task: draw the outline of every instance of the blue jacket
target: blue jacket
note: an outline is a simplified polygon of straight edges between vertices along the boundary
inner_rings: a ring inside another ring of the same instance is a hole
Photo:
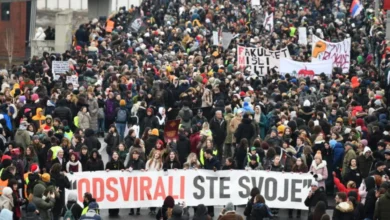
[[[101,217],[97,214],[96,214],[95,210],[87,210],[89,211],[85,214],[81,216],[80,220],[101,220]]]
[[[343,161],[344,155],[344,148],[342,143],[338,142],[337,142],[334,147],[333,152],[334,152],[333,159],[333,166],[334,168],[339,167],[341,166]]]

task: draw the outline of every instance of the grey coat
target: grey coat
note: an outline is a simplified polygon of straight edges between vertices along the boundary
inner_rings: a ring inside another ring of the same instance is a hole
[[[89,99],[88,102],[89,105],[88,110],[90,114],[91,120],[90,124],[90,128],[95,131],[99,130],[98,129],[98,109],[99,109],[97,100],[95,99],[97,98],[92,98],[94,99]]]
[[[46,198],[46,200],[45,201],[42,197],[45,190],[45,188],[42,184],[38,184],[34,186],[33,193],[34,196],[32,201],[35,205],[40,214],[40,216],[42,219],[43,220],[51,220],[51,210],[54,206],[55,202],[55,199],[51,198]]]

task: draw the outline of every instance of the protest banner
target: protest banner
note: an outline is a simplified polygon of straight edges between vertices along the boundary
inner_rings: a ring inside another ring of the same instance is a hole
[[[69,71],[69,62],[67,61],[53,61],[52,64],[52,70],[54,74],[63,74]]]
[[[329,60],[319,61],[314,63],[310,63],[300,62],[285,58],[281,58],[280,65],[280,73],[283,75],[287,73],[298,78],[301,78],[310,77],[311,79],[316,75],[323,73],[327,75],[331,75],[332,74],[333,64],[333,60]]]
[[[307,45],[307,28],[305,27],[299,27],[298,30],[299,36],[298,43],[302,45]]]
[[[274,22],[274,18],[273,13],[270,14],[266,13],[266,14],[263,25],[266,30],[272,32],[273,30]]]
[[[178,131],[180,123],[180,120],[171,120],[167,122],[164,128],[164,138],[166,142],[170,139],[171,140],[176,139],[177,141],[178,137]]]
[[[271,69],[276,69],[274,70],[279,71],[280,62],[280,58],[291,58],[287,47],[280,50],[273,51],[262,47],[249,47],[237,46],[237,51],[238,67],[241,69],[250,68],[250,72],[258,75],[259,76],[263,76],[271,72]]]
[[[314,35],[313,34],[312,41],[312,62],[324,60],[329,60],[329,59],[333,60],[333,66],[341,68],[343,73],[349,73],[350,63],[351,40],[351,38],[348,38],[341,42],[335,43],[325,41]]]
[[[75,173],[67,175],[71,183],[71,189],[66,191],[66,195],[73,191],[78,195],[78,202],[82,203],[84,192],[90,192],[96,200],[101,209],[118,208],[131,208],[160,207],[166,196],[171,195],[175,200],[175,202],[185,202],[187,206],[195,206],[202,204],[209,206],[225,205],[229,202],[233,202],[236,205],[245,205],[250,197],[250,192],[253,187],[259,187],[260,194],[264,196],[267,205],[272,208],[295,209],[307,210],[304,201],[310,190],[311,183],[313,180],[311,174],[300,174],[260,171],[245,171],[239,170],[225,171],[193,170],[169,170],[167,171],[131,171],[115,171],[103,172],[105,171]]]

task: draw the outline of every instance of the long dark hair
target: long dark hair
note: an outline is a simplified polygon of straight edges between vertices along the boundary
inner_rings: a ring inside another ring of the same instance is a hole
[[[242,138],[244,139],[241,139],[239,146],[239,148],[243,149],[247,149],[249,145],[248,140],[246,138]]]
[[[176,161],[180,166],[180,160],[179,162],[178,156],[175,151],[170,151],[167,155],[166,159],[165,157],[165,162],[168,163],[170,162],[170,154],[173,153],[174,153],[175,156],[174,161]]]
[[[316,220],[321,220],[322,217],[325,213],[326,215],[326,205],[323,201],[319,201],[316,205],[313,213],[313,218],[311,219]]]

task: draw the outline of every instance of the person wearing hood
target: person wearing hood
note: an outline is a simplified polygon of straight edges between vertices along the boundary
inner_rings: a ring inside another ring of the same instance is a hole
[[[88,147],[88,151],[91,152],[94,148],[98,150],[100,150],[101,146],[101,144],[100,142],[94,133],[94,132],[91,128],[87,128],[84,133],[85,133],[84,142],[84,144]]]
[[[15,134],[15,138],[14,136],[15,142],[16,142],[24,149],[26,149],[27,146],[31,144],[31,138],[29,133],[27,130],[28,125],[29,125],[27,121],[22,121],[20,124],[18,129]]]
[[[249,114],[245,113],[242,120],[234,134],[235,138],[238,143],[242,140],[241,139],[245,138],[250,141],[255,134],[255,129],[253,125],[252,126],[252,121],[249,117]]]
[[[42,220],[38,214],[37,212],[37,208],[36,208],[35,204],[31,203],[29,203],[26,208],[26,212],[24,216],[23,216],[21,220]],[[0,220],[2,216],[1,215],[0,213]]]
[[[191,152],[191,146],[189,138],[186,135],[185,129],[181,128],[179,130],[179,139],[176,141],[178,157],[179,157],[180,164],[184,164],[186,161],[188,156]]]
[[[51,130],[53,130],[53,119],[51,115],[46,115],[45,123],[39,128],[41,128],[43,132],[47,133]]]
[[[6,209],[10,211],[13,211],[14,206],[14,202],[18,202],[13,200],[13,191],[11,187],[5,187],[2,191],[2,195],[0,197],[0,203],[2,207],[0,208],[5,209]]]
[[[183,102],[183,106],[180,110],[178,114],[181,120],[181,126],[184,128],[191,128],[192,124],[193,115],[193,111],[189,108],[189,105],[187,101],[185,101]]]
[[[264,140],[265,136],[266,136],[267,130],[268,125],[266,116],[265,115],[262,111],[261,107],[258,104],[256,107],[255,105],[255,109],[254,118],[255,122],[259,125],[259,134],[261,139]]]
[[[172,217],[167,220],[189,220],[189,214],[188,207],[185,206],[185,203],[183,206],[177,205],[174,206],[172,210]]]
[[[333,216],[333,220],[354,220],[354,208],[352,202],[348,201],[347,196],[345,192],[338,192],[336,195],[335,199],[336,203],[336,207],[334,209]]]
[[[173,197],[171,196],[167,196],[164,201],[163,205],[158,211],[156,215],[156,219],[161,220],[166,220],[172,217],[172,210],[175,205],[175,202]]]
[[[83,130],[90,128],[91,121],[91,117],[86,106],[83,106],[80,111],[79,111],[77,115],[78,119],[78,127]]]
[[[140,127],[140,132],[142,132],[141,135],[145,129],[148,128],[152,128],[153,126],[154,114],[154,110],[151,108],[147,108],[146,111],[146,115],[143,119]]]
[[[233,203],[229,202],[221,212],[218,218],[218,220],[244,220],[242,216],[236,213]],[[253,207],[252,210],[253,212]]]
[[[45,189],[45,187],[41,184],[37,184],[34,186],[33,193],[33,198],[32,202],[36,207],[39,212],[40,216],[42,220],[50,220],[52,219],[52,215],[50,211],[54,206],[55,204],[55,194],[54,192],[50,192],[49,191],[47,195],[44,195]],[[46,196],[45,197],[45,198],[42,197]]]
[[[356,159],[356,154],[351,143],[347,142],[345,145],[345,153],[343,161],[342,170],[342,176],[344,179],[345,174],[348,169],[349,162],[353,159]]]
[[[47,100],[45,111],[45,115],[48,116],[46,115],[51,115],[53,114],[56,107],[56,105],[54,101],[52,100]]]
[[[364,146],[363,154],[359,155],[357,158],[358,168],[361,174],[361,178],[363,179],[367,178],[370,172],[374,167],[374,157],[372,156],[372,152],[370,148],[367,145],[365,148]]]
[[[62,121],[66,120],[68,123],[72,123],[73,121],[73,117],[71,109],[68,107],[67,106],[67,100],[65,99],[60,99],[62,100],[58,100],[57,105],[53,113],[53,118],[58,118]]]
[[[379,198],[376,204],[374,214],[374,219],[383,220],[390,219],[390,213],[389,209],[390,205],[390,188],[389,188],[384,195]]]
[[[314,115],[313,107],[312,109],[311,104],[309,100],[305,100],[303,104],[303,107],[299,110],[298,115],[298,117],[303,119],[307,123],[309,122],[312,117],[313,113]]]
[[[73,217],[76,219],[80,219],[80,218],[82,214],[83,209],[77,202],[77,194],[74,192],[70,192],[68,195],[67,200],[68,198],[67,204],[64,206],[62,215],[63,217],[68,210],[72,212]]]
[[[113,151],[113,150],[117,149],[118,146],[120,142],[120,136],[118,132],[117,128],[115,125],[111,125],[109,130],[108,133],[104,139],[105,143],[107,144],[106,151],[110,157]],[[99,141],[98,139],[95,140]]]
[[[101,160],[101,155],[100,155],[98,150],[97,149],[93,149],[90,155],[90,157],[87,162],[85,171],[91,171],[89,172],[96,171],[100,171],[104,170],[104,164],[102,158]]]
[[[96,202],[92,202],[88,204],[88,209],[87,213],[86,213],[80,217],[80,220],[101,220],[101,218],[99,214],[99,207],[97,203]]]
[[[204,204],[200,204],[195,208],[194,208],[195,210],[194,215],[192,219],[193,220],[212,220],[212,218],[208,215],[206,206],[202,205]]]
[[[77,172],[82,172],[82,165],[78,158],[77,154],[73,152],[72,152],[69,157],[69,161],[66,164],[66,172],[71,173],[71,174]]]
[[[8,220],[12,220],[13,218],[13,212],[7,209],[2,209],[0,212],[0,219]]]
[[[322,160],[322,156],[320,152],[321,151],[318,151],[315,156],[313,161],[310,167],[309,172],[312,174],[316,181],[318,181],[319,187],[324,187],[325,189],[325,181],[328,177],[328,175],[327,164],[325,160]]]
[[[35,126],[35,127],[40,128],[44,123],[45,125],[45,119],[47,118],[43,115],[43,111],[42,108],[38,108],[36,109],[36,113],[32,118],[33,122],[34,120]]]

